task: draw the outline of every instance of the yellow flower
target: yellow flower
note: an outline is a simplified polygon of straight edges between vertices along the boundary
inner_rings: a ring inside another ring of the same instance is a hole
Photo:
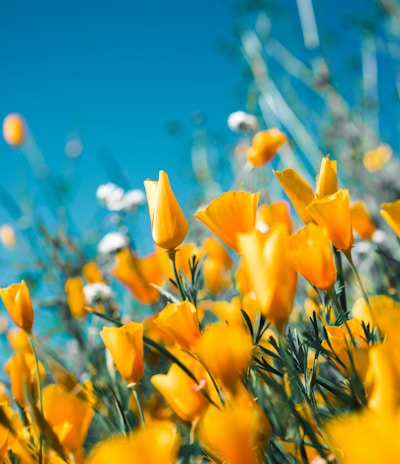
[[[104,281],[101,271],[98,266],[95,262],[88,262],[88,263],[84,265],[82,269],[82,273],[84,277],[88,283],[99,283],[97,282],[103,283]]]
[[[0,424],[0,457],[5,457],[8,448],[10,444],[14,439],[9,429]],[[13,415],[13,411],[6,401],[0,401],[0,408],[2,412],[7,418],[10,422]],[[1,461],[6,463],[9,461]]]
[[[248,148],[246,154],[248,162],[254,167],[258,167],[262,166],[272,159],[280,148],[286,143],[287,139],[286,135],[276,128],[258,132],[255,135],[252,142],[252,146]]]
[[[314,198],[314,193],[312,187],[298,174],[292,169],[288,168],[281,171],[274,171],[275,176],[288,197],[299,216],[305,224],[311,222],[311,218],[306,208]]]
[[[7,331],[7,339],[11,347],[14,351],[27,352],[32,352],[32,350],[27,333],[23,330],[19,328],[14,328]]]
[[[373,172],[378,171],[389,161],[392,156],[392,150],[390,146],[385,144],[380,144],[376,149],[368,151],[364,154],[363,158],[363,162],[364,166],[368,171]]]
[[[194,216],[208,227],[222,242],[233,250],[238,251],[237,238],[237,234],[250,232],[255,227],[255,221],[257,205],[259,197],[259,193],[251,194],[247,192],[242,192],[230,191],[224,193],[214,200],[205,208],[198,211]]]
[[[351,205],[350,210],[351,221],[353,229],[363,240],[371,240],[376,230],[376,227],[363,201],[357,201]]]
[[[146,428],[132,432],[127,436],[114,436],[94,447],[91,454],[87,460],[87,464],[107,464],[115,462],[117,456],[118,464],[176,464],[178,456],[179,446],[179,436],[177,428],[173,423],[166,421],[161,422],[153,422],[147,425]]]
[[[7,224],[5,224],[0,227],[0,240],[3,245],[7,248],[13,248],[15,244],[15,233],[13,227]]]
[[[182,243],[186,236],[188,229],[188,223],[172,190],[169,182],[168,175],[163,171],[159,171],[159,181],[146,180],[144,184],[146,192],[151,222],[153,240],[159,246],[167,250],[174,250]]]
[[[276,326],[279,330],[283,330],[292,309],[297,287],[297,275],[290,263],[288,252],[288,243],[289,237],[286,225],[276,225],[267,234],[263,234],[256,230],[248,234],[239,235],[239,249],[247,265],[247,271],[263,315],[268,321]]]
[[[229,286],[231,282],[230,272],[229,272],[233,264],[232,259],[228,252],[225,248],[218,240],[213,237],[210,237],[203,240],[202,244],[207,256],[203,263],[203,271],[205,287],[208,291],[215,295],[217,295]]]
[[[83,289],[84,285],[82,279],[79,277],[71,277],[66,280],[65,285],[65,290],[67,294],[67,300],[70,311],[73,316],[78,319],[82,319],[86,314],[86,302],[85,295]]]
[[[35,401],[38,397],[37,380],[37,375],[34,357],[32,353],[26,352],[17,352],[7,362],[4,368],[10,378],[11,390],[12,396],[21,407],[25,407],[28,403],[26,399],[25,390]],[[39,360],[39,370],[41,381],[42,383],[46,375],[43,365]]]
[[[336,278],[336,270],[327,228],[311,223],[289,238],[289,257],[294,269],[318,288],[325,291],[334,285]]]
[[[380,213],[382,216],[397,235],[400,237],[400,199],[390,203],[381,203],[381,209]]]
[[[329,155],[322,159],[320,170],[319,174],[317,175],[316,192],[316,198],[321,198],[325,196],[331,195],[337,192],[338,188],[337,171],[337,162],[329,160]]]
[[[31,300],[28,287],[23,279],[20,283],[13,284],[6,288],[0,288],[0,295],[7,310],[11,318],[17,326],[29,333],[31,332],[34,321],[34,314]]]
[[[159,300],[161,294],[151,284],[161,286],[163,281],[159,259],[158,255],[154,253],[143,258],[138,257],[129,248],[124,248],[115,255],[115,264],[111,271],[112,275],[129,288],[134,297],[143,304],[149,305]]]
[[[252,343],[249,335],[244,329],[239,326],[228,326],[220,324],[212,324],[206,328],[197,346],[196,351],[200,359],[215,377],[221,381],[224,386],[231,390],[235,390],[238,381],[243,375],[251,360],[252,352]]]
[[[130,384],[139,382],[143,374],[144,369],[143,327],[142,323],[131,322],[119,328],[111,327],[104,327],[100,334],[104,344],[111,355],[118,370],[125,381]]]
[[[276,224],[287,224],[288,232],[291,233],[293,229],[293,225],[292,220],[290,214],[290,208],[288,202],[281,200],[273,203],[269,205],[267,204],[260,205],[257,211],[256,218],[256,228],[263,232],[268,230]]]
[[[3,125],[3,136],[5,140],[8,144],[13,146],[17,146],[22,144],[25,138],[25,123],[21,115],[15,113],[11,113],[4,118]]]
[[[200,336],[199,320],[196,307],[188,301],[183,301],[179,303],[168,303],[165,307],[158,315],[154,322],[157,326],[183,348],[190,351],[196,344]]]
[[[334,246],[339,250],[345,252],[351,249],[354,241],[350,216],[350,202],[349,191],[346,189],[340,189],[334,194],[318,199],[314,199],[306,209],[312,218],[318,225],[326,227],[328,231],[330,239]]]
[[[42,393],[43,405],[43,412],[45,418],[54,430],[60,430],[65,427],[68,431],[60,439],[61,443],[70,451],[75,451],[83,445],[94,414],[92,407],[87,403],[73,394],[66,391],[61,387],[57,385],[49,385],[44,388]]]
[[[264,461],[262,450],[268,441],[271,433],[271,426],[262,409],[248,393],[245,391],[237,396],[221,410],[211,405],[200,421],[198,429],[198,438],[201,445],[212,458],[219,462],[223,462],[227,464],[259,464]]]
[[[192,422],[199,418],[208,406],[208,401],[199,389],[198,390],[193,380],[176,364],[172,364],[167,374],[152,375],[151,382],[154,386],[163,396],[174,412],[183,420],[188,422]],[[202,379],[197,380],[205,382],[205,371]]]

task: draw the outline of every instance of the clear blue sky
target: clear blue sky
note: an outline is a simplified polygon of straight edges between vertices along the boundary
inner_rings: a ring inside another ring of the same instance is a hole
[[[95,1],[91,0],[16,0],[12,2],[2,2],[0,9],[0,60],[2,67],[0,78],[0,118],[13,111],[23,114],[39,148],[54,172],[59,172],[74,164],[78,172],[79,186],[75,211],[81,221],[87,216],[87,210],[96,207],[95,190],[100,183],[110,180],[98,157],[112,155],[123,168],[133,187],[141,187],[144,178],[157,178],[159,168],[168,171],[173,185],[181,181],[185,152],[180,140],[190,139],[192,112],[202,110],[207,115],[209,128],[226,131],[226,118],[231,111],[239,109],[241,102],[234,92],[242,71],[216,48],[216,40],[220,37],[231,38],[233,22],[231,0],[171,1],[159,0],[148,2],[132,0]],[[0,184],[13,193],[21,182],[29,182],[30,177],[16,153],[0,140],[0,155],[3,167],[0,171]],[[78,131],[84,146],[83,155],[73,163],[66,159],[64,150],[68,135]],[[179,121],[185,130],[179,138],[168,135],[164,125],[171,120]],[[0,223],[8,219],[0,205]]]

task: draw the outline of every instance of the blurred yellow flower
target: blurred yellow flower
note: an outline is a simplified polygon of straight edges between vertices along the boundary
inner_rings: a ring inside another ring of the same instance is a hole
[[[159,171],[159,181],[146,180],[144,184],[146,192],[151,222],[153,240],[159,246],[167,250],[174,250],[182,243],[186,236],[188,229],[188,223],[172,190],[169,182],[168,175],[163,171]]]
[[[101,270],[100,269],[98,265],[94,262],[88,262],[83,266],[82,271],[83,276],[89,284],[90,283],[103,283],[104,281]]]
[[[61,387],[57,385],[49,385],[43,389],[42,396],[44,417],[55,431],[65,429],[68,431],[59,436],[61,442],[69,451],[76,451],[83,445],[90,425],[94,415],[92,407],[86,402],[71,393],[66,391]]]
[[[310,223],[289,238],[289,258],[293,268],[310,282],[318,288],[322,290],[328,290],[334,285],[336,278],[336,271],[333,254],[328,232],[326,228]]]
[[[34,314],[31,300],[29,290],[24,280],[19,283],[13,284],[6,288],[0,288],[0,296],[11,318],[17,326],[29,333],[31,332],[34,321]]]
[[[7,248],[13,248],[15,244],[15,234],[14,229],[11,225],[7,224],[5,224],[0,227],[0,240],[3,245]]]
[[[18,328],[14,328],[7,331],[7,339],[11,348],[15,351],[28,352],[32,352],[31,343],[30,345],[28,334],[22,329]]]
[[[172,364],[167,374],[156,374],[151,377],[151,382],[154,386],[163,396],[174,412],[183,420],[189,422],[193,422],[201,416],[209,405],[208,401],[202,393],[197,387],[196,383],[176,364]],[[206,382],[205,378],[197,380]]]
[[[230,255],[223,245],[214,237],[209,237],[203,240],[202,245],[205,251],[206,257],[203,262],[204,287],[211,293],[215,295],[219,294],[229,286],[231,282],[231,275],[230,270],[233,264],[233,261]]]
[[[248,148],[246,154],[248,162],[254,167],[261,167],[273,158],[281,147],[286,143],[287,139],[286,134],[275,128],[262,131],[256,133],[253,139],[251,147]]]
[[[200,421],[197,434],[200,444],[210,456],[218,462],[229,464],[259,464],[264,462],[263,449],[267,443],[271,434],[271,426],[262,409],[247,392],[243,392],[240,398],[235,398],[221,410],[211,405]]]
[[[84,285],[83,280],[77,276],[68,278],[65,283],[65,289],[67,296],[67,302],[71,313],[74,317],[78,319],[82,319],[86,314],[86,302],[85,295],[83,289]]]
[[[206,207],[196,212],[193,216],[202,222],[226,245],[235,251],[238,251],[237,234],[250,232],[255,226],[256,211],[259,197],[259,193],[252,194],[245,192],[230,191],[224,193],[214,200]]]
[[[269,205],[267,204],[260,205],[257,210],[256,217],[256,228],[262,232],[267,232],[270,228],[276,224],[287,224],[288,232],[291,233],[293,229],[293,225],[292,220],[290,214],[290,207],[287,201],[281,200],[273,203]]]
[[[285,225],[280,224],[273,227],[267,234],[263,234],[256,230],[248,234],[240,234],[239,239],[239,249],[247,265],[247,271],[261,311],[265,318],[277,328],[282,331],[291,312],[297,288],[297,275],[289,261],[288,248],[289,235]]]
[[[95,446],[92,450],[91,454],[87,460],[87,464],[109,464],[117,460],[118,464],[176,464],[178,456],[180,438],[176,425],[167,421],[149,423],[145,429],[137,430],[126,436],[115,436]]]
[[[381,209],[380,214],[386,221],[396,234],[400,237],[400,199],[390,203],[381,203]]]
[[[354,242],[350,214],[350,197],[348,189],[340,189],[335,193],[319,199],[315,199],[305,208],[311,217],[318,225],[326,227],[328,231],[331,242],[338,250],[345,252],[350,250]]]
[[[142,303],[149,305],[158,301],[161,295],[158,290],[151,285],[152,284],[159,286],[163,284],[163,279],[158,254],[153,253],[143,258],[137,257],[133,251],[128,248],[124,248],[115,254],[115,264],[110,273],[126,286],[127,286],[135,298]]]
[[[363,162],[364,166],[368,171],[373,172],[379,171],[390,159],[392,156],[392,150],[390,146],[385,144],[380,144],[376,149],[370,150],[364,153],[363,158]]]
[[[104,344],[111,355],[118,370],[125,381],[130,384],[138,383],[142,377],[144,370],[143,323],[131,322],[121,327],[104,327],[100,333],[102,339]]]
[[[3,136],[5,140],[9,145],[16,146],[20,145],[24,142],[25,136],[25,124],[24,120],[22,116],[16,113],[12,113],[7,115],[3,121]]]
[[[364,240],[371,240],[376,230],[376,227],[370,215],[364,202],[360,200],[352,204],[350,208],[350,214],[352,226],[354,231]]]
[[[229,326],[221,324],[213,324],[207,326],[196,348],[196,352],[199,358],[214,376],[227,388],[231,390],[235,390],[238,381],[243,375],[251,360],[253,346],[249,334],[244,329],[237,325]]]
[[[35,360],[33,354],[28,352],[16,352],[7,362],[4,367],[5,371],[10,378],[11,390],[12,396],[20,406],[24,408],[28,403],[25,392],[27,392],[35,401],[38,397],[37,374]],[[43,381],[46,375],[43,364],[39,361],[39,368],[41,383]]]
[[[183,348],[190,351],[196,344],[200,337],[199,320],[196,307],[188,301],[183,301],[179,303],[168,303],[165,307],[154,320],[155,325],[169,336]]]

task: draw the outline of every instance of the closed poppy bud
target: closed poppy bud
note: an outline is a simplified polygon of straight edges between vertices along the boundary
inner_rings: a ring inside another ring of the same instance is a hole
[[[376,230],[376,227],[363,201],[358,201],[351,205],[350,209],[351,221],[353,229],[362,239],[367,240],[371,240]]]
[[[316,223],[327,228],[331,242],[339,250],[345,252],[351,249],[354,241],[350,215],[350,198],[348,189],[340,189],[334,194],[318,199],[313,200],[306,209]]]
[[[3,122],[3,136],[5,140],[9,145],[16,146],[20,145],[23,143],[25,136],[25,124],[22,116],[16,113],[13,113],[6,116]]]
[[[67,294],[67,300],[70,311],[73,316],[78,319],[82,319],[86,314],[86,301],[84,291],[83,289],[84,285],[82,279],[79,277],[71,277],[66,280],[65,286],[65,290]]]
[[[336,271],[333,254],[327,228],[311,223],[289,238],[289,258],[294,269],[321,290],[328,290],[334,285],[336,278]]]
[[[400,237],[400,199],[390,203],[381,203],[381,209],[380,213],[382,216],[397,235]]]
[[[200,336],[199,320],[196,307],[188,301],[183,301],[179,303],[169,303],[158,315],[154,322],[157,326],[183,348],[190,351],[196,344]]]
[[[316,197],[321,198],[328,195],[334,194],[338,190],[337,169],[337,162],[329,160],[329,155],[328,155],[322,159],[319,175],[317,176],[316,191]]]
[[[286,135],[276,128],[258,132],[255,135],[252,142],[252,146],[248,149],[246,154],[249,163],[254,167],[259,167],[265,164],[273,158],[281,147],[286,143],[287,139]]]
[[[29,333],[31,332],[34,321],[34,314],[31,300],[29,290],[24,280],[19,283],[13,284],[6,288],[0,288],[0,295],[7,310],[11,318],[17,326]]]
[[[248,234],[239,235],[239,244],[241,253],[247,265],[247,271],[261,311],[265,318],[279,329],[283,330],[291,312],[297,288],[297,274],[290,263],[288,253],[288,237],[287,227],[281,224],[273,227],[267,234],[263,234],[256,230]]]
[[[188,223],[172,190],[169,181],[168,176],[164,171],[160,171],[158,181],[145,180],[144,184],[146,192],[151,222],[153,240],[159,246],[167,250],[174,250],[181,244],[187,235],[188,227]]]
[[[274,174],[281,186],[290,200],[292,204],[302,221],[306,224],[312,220],[310,215],[306,208],[314,198],[314,193],[312,187],[298,174],[292,169],[288,168],[281,171],[274,171]]]
[[[259,193],[251,194],[247,192],[242,192],[230,191],[224,193],[214,200],[206,207],[195,213],[194,217],[204,223],[222,242],[233,250],[238,251],[237,238],[237,234],[250,232],[254,228],[258,201],[259,197]]]
[[[208,406],[208,401],[205,397],[202,392],[197,389],[196,385],[190,377],[176,364],[172,364],[167,374],[152,375],[151,382],[154,386],[163,396],[174,412],[183,420],[188,422],[192,422],[199,418]]]
[[[218,324],[212,324],[206,328],[196,349],[198,356],[210,372],[228,389],[233,390],[237,387],[237,382],[243,375],[251,360],[253,346],[249,335],[245,330],[238,326],[230,326]]]
[[[125,381],[130,384],[136,384],[142,378],[144,370],[143,323],[131,322],[121,327],[104,327],[100,334],[104,344],[111,355],[118,370]]]
[[[60,441],[69,451],[75,451],[83,445],[90,425],[94,415],[94,411],[90,405],[72,393],[68,392],[58,385],[49,385],[43,389],[42,396],[44,417],[54,430],[62,429],[64,425],[68,425],[68,431],[64,433]]]
[[[82,269],[82,273],[84,277],[88,283],[103,283],[104,281],[101,271],[98,266],[95,262],[88,262],[88,263],[84,265]]]

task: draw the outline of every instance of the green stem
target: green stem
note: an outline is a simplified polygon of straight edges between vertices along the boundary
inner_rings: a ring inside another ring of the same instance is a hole
[[[28,336],[29,341],[32,351],[34,358],[35,363],[35,367],[37,378],[38,397],[39,403],[39,409],[42,416],[43,416],[43,410],[42,391],[41,380],[40,375],[39,362],[35,345],[31,332]],[[42,462],[43,438],[42,432],[39,432],[39,453],[38,460],[39,464],[43,463]]]
[[[129,384],[128,387],[130,387],[132,391],[133,396],[135,399],[137,406],[139,414],[139,416],[142,428],[145,428],[146,424],[145,423],[145,419],[142,404],[139,393],[138,394],[137,388],[137,384]]]
[[[176,252],[180,250],[172,250],[168,251],[168,255],[173,269],[175,280],[175,282],[179,291],[182,301],[184,301],[187,299],[182,285],[181,279],[178,272],[176,265]]]
[[[347,313],[347,303],[345,285],[345,281],[343,267],[342,263],[341,252],[339,251],[334,247],[334,254],[335,262],[337,270],[337,275],[338,281],[340,285],[341,293],[339,298],[341,307],[343,311]]]

